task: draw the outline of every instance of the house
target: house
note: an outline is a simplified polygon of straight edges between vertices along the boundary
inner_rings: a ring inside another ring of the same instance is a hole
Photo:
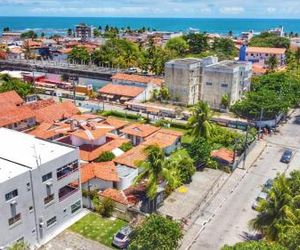
[[[130,123],[127,121],[123,120],[112,117],[107,117],[102,123],[102,124],[106,124],[106,125],[114,127],[114,128],[115,129],[110,132],[117,135],[119,135],[121,130]]]
[[[100,197],[106,198],[110,198],[111,199],[115,202],[120,204],[123,205],[127,206],[129,203],[126,196],[122,190],[119,190],[110,188],[99,192]]]
[[[145,145],[156,145],[163,149],[165,153],[165,154],[169,155],[176,150],[180,146],[181,138],[183,134],[180,132],[172,130],[166,129],[160,129],[160,130],[156,132],[148,137],[146,139],[142,144]]]
[[[1,107],[0,114],[0,127],[4,127],[19,131],[25,130],[35,126],[36,124],[36,115],[27,107],[22,105],[24,101],[15,91],[7,91],[9,92],[0,93],[0,103]]]
[[[127,138],[131,140],[132,144],[136,146],[145,141],[146,137],[147,137],[156,132],[161,128],[157,127],[147,124],[141,124],[135,123],[128,126],[121,130],[121,134],[122,132],[126,137]]]
[[[122,103],[132,100],[141,101],[145,101],[151,98],[154,89],[159,89],[163,85],[164,81],[163,79],[145,76],[130,74],[118,73],[112,76],[112,83],[110,83],[99,90],[100,97],[104,100],[110,101],[114,101]]]
[[[81,177],[81,181],[82,189],[87,190],[104,190],[110,188],[116,187],[116,183],[120,181],[115,164],[111,161],[108,162],[90,163],[82,165],[80,171]]]
[[[234,161],[235,156],[233,151],[225,148],[220,148],[219,150],[215,150],[211,152],[211,157],[218,161],[220,164],[225,165],[229,165],[233,163]]]
[[[278,48],[258,47],[247,47],[246,45],[242,45],[240,49],[240,61],[249,61],[253,63],[257,63],[263,66],[266,66],[268,61],[271,56],[275,56],[278,62],[279,66],[284,66],[286,62],[286,49],[284,48]]]
[[[1,194],[0,205],[1,214],[0,223],[0,227],[1,233],[6,237],[0,237],[0,248],[6,249],[10,245],[20,240],[30,244],[32,248],[42,245],[64,230],[81,217],[82,200],[80,183],[79,164],[79,153],[77,148],[41,140],[33,137],[33,136],[8,129],[0,128],[0,190]]]

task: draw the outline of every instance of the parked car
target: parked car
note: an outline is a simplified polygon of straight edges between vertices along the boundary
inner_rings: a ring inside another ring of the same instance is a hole
[[[125,226],[117,232],[114,236],[112,244],[117,247],[121,249],[126,249],[128,246],[130,242],[130,237],[131,237],[133,232],[133,228],[129,226]]]
[[[263,187],[263,192],[265,192],[269,191],[272,187],[273,183],[273,179],[268,179],[265,183]]]
[[[262,193],[261,191],[252,205],[252,209],[256,210],[260,201],[262,200],[266,200],[268,195],[267,193],[262,191]]]
[[[290,163],[292,157],[292,153],[293,153],[291,149],[286,149],[283,154],[280,161],[284,163]]]

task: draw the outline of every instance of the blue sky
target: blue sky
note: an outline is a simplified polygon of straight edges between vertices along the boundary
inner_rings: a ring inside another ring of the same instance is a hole
[[[118,16],[125,17],[201,17],[239,18],[241,17],[248,18],[300,18],[300,0],[221,0],[131,0],[0,0],[0,16],[93,16],[114,17]]]

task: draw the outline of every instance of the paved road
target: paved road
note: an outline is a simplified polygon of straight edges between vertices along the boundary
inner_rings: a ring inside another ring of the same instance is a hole
[[[251,209],[251,205],[260,191],[265,181],[269,178],[274,178],[279,173],[286,172],[288,173],[296,169],[300,170],[300,135],[299,131],[300,125],[296,121],[300,116],[300,111],[298,108],[293,115],[292,119],[286,124],[280,127],[280,134],[266,138],[267,145],[260,157],[253,163],[251,168],[247,172],[243,179],[232,193],[228,192],[221,207],[213,211],[204,211],[208,214],[215,214],[211,221],[201,228],[201,232],[195,242],[190,248],[194,250],[202,249],[213,250],[219,249],[225,244],[233,244],[246,239],[246,235],[252,235],[256,233],[249,231],[248,225],[248,221],[256,216],[256,212]],[[286,164],[280,163],[280,158],[285,148],[290,147],[294,150],[294,155],[290,164]]]

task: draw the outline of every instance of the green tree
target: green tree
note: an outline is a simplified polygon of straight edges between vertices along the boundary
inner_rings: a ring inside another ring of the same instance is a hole
[[[297,48],[297,51],[295,53],[295,58],[297,66],[298,68],[300,64],[300,48]]]
[[[36,39],[38,36],[34,31],[30,30],[29,31],[22,33],[21,36],[22,39]]]
[[[126,142],[128,143],[123,143],[120,147],[121,150],[125,152],[126,152],[133,148],[133,146],[131,142]]]
[[[229,108],[230,104],[230,98],[229,94],[226,94],[222,96],[221,102],[222,106],[226,109]]]
[[[183,237],[181,227],[179,223],[163,217],[155,214],[151,214],[142,224],[142,225],[138,227],[129,246],[129,250],[147,250],[145,249],[158,250],[164,249],[167,250],[174,250],[178,248],[180,239]]]
[[[89,62],[91,58],[89,53],[87,49],[83,47],[74,47],[70,53],[69,52],[68,59],[71,63],[72,62],[79,64],[85,64]]]
[[[213,115],[213,113],[207,103],[200,101],[194,106],[190,109],[190,110],[192,114],[188,121],[189,126],[191,129],[191,133],[196,137],[204,137],[205,139],[209,139],[213,130],[213,124],[211,123],[211,119]]]
[[[209,49],[208,37],[207,34],[195,34],[191,33],[185,36],[184,37],[184,38],[187,42],[189,46],[189,49],[190,53],[197,54],[203,53]]]
[[[9,32],[10,30],[10,28],[8,27],[4,27],[3,30],[3,32]]]
[[[105,197],[105,199],[104,197],[101,201],[100,212],[100,214],[105,217],[111,217],[114,210],[115,205],[114,201],[110,198]]]
[[[173,189],[176,185],[176,179],[172,174],[169,168],[166,160],[164,151],[155,145],[149,145],[144,150],[147,155],[146,161],[140,163],[139,166],[142,171],[138,176],[135,181],[136,184],[141,180],[145,178],[147,179],[147,195],[150,199],[154,199],[157,193],[157,189],[160,182],[164,180],[167,181],[168,185]]]
[[[178,178],[179,181],[184,184],[184,183],[188,183],[190,182],[193,175],[195,174],[196,170],[193,160],[188,156],[179,156],[177,160],[176,158],[175,165],[176,166],[175,168],[176,174]]]
[[[98,162],[103,162],[112,161],[115,157],[115,156],[112,152],[108,151],[103,152],[95,161]]]
[[[186,40],[182,37],[174,37],[176,38],[172,38],[167,42],[166,47],[167,48],[176,52],[176,54],[181,56],[185,54],[188,51],[189,47],[189,46]]]
[[[215,38],[212,45],[212,51],[216,53],[217,53],[218,56],[220,60],[225,59],[233,59],[238,54],[234,42],[229,38]]]
[[[274,72],[278,66],[278,61],[276,56],[275,55],[271,55],[273,56],[270,56],[268,60],[267,59],[266,64],[268,68],[269,72]]]
[[[194,139],[191,144],[187,146],[187,149],[188,153],[193,160],[197,167],[198,166],[204,164],[208,164],[211,158],[210,157],[211,151],[211,147],[207,140],[205,138],[201,137],[198,137]]]
[[[224,250],[287,250],[286,248],[276,243],[269,243],[265,241],[245,241],[247,242],[242,242],[235,244],[237,245],[231,246],[226,245],[221,249]]]
[[[253,37],[250,41],[249,46],[262,47],[284,48],[288,49],[290,46],[290,39],[286,37],[279,37],[276,35],[271,33],[265,32],[264,32],[259,35]]]
[[[13,78],[6,74],[0,76],[0,82],[2,82],[2,84],[0,86],[0,93],[1,93],[14,90],[15,91],[23,98],[27,97],[26,96],[34,93],[34,87],[30,84],[16,78]]]

